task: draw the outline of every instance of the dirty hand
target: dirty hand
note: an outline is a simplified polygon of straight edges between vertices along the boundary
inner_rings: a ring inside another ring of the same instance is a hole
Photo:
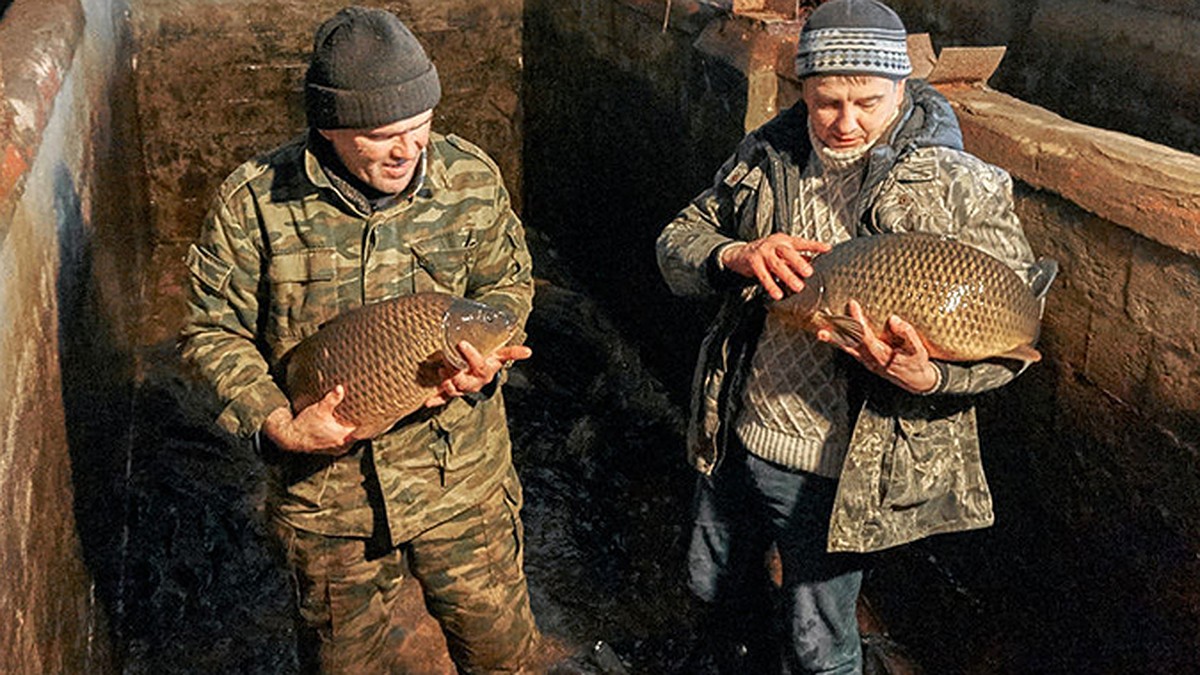
[[[532,354],[531,348],[523,345],[518,345],[501,347],[485,357],[472,345],[465,340],[456,345],[467,362],[467,367],[457,370],[449,366],[443,366],[442,373],[443,380],[439,385],[437,391],[424,402],[425,407],[435,407],[449,402],[452,398],[480,391],[493,380],[502,367],[508,363],[529,358]]]
[[[804,278],[813,274],[809,260],[816,254],[827,252],[831,247],[827,243],[812,241],[780,233],[774,233],[763,238],[731,246],[721,252],[721,264],[726,268],[748,278],[756,278],[768,294],[775,300],[783,299],[784,293],[780,282],[793,292],[798,294],[804,287]]]
[[[911,393],[928,393],[939,385],[940,374],[937,368],[930,360],[925,346],[915,328],[909,323],[894,314],[887,320],[883,334],[879,336],[869,323],[858,301],[851,300],[848,304],[848,313],[859,325],[863,336],[861,341],[841,340],[828,329],[818,330],[817,339],[834,344],[858,360],[869,370]]]
[[[280,448],[287,451],[325,454],[342,454],[347,450],[356,427],[345,425],[335,417],[334,411],[345,397],[345,387],[338,385],[322,399],[308,406],[293,416],[289,408],[284,407],[278,408],[268,415],[262,426],[263,433]]]

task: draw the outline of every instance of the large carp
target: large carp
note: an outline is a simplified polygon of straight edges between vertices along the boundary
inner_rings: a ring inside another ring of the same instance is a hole
[[[363,306],[337,316],[292,349],[286,357],[286,388],[296,412],[321,399],[339,383],[345,387],[345,397],[335,410],[336,418],[356,427],[353,439],[371,438],[391,428],[399,420],[420,408],[441,382],[439,371],[443,363],[462,369],[468,365],[456,346],[465,339],[485,356],[507,343],[516,331],[517,323],[508,313],[476,301],[440,293],[419,293]]]
[[[1040,360],[1041,355],[1033,346],[1039,335],[1042,300],[1058,269],[1054,260],[1041,259],[1030,269],[1030,285],[1006,264],[979,249],[943,236],[924,233],[897,233],[853,238],[812,259],[813,272],[802,291],[772,304],[772,311],[783,312],[809,330],[831,329],[837,339],[859,340],[861,331],[846,309],[849,299],[859,302],[871,327],[881,332],[889,316],[895,315],[913,324],[932,359],[948,361],[973,361],[996,357],[1032,362]]]

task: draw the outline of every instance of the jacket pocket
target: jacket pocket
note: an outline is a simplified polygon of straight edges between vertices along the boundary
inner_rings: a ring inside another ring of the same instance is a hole
[[[457,237],[439,236],[430,238],[410,244],[414,261],[414,292],[428,292],[432,291],[460,295],[466,292],[470,266],[477,247],[477,242],[473,241],[468,234]]]
[[[193,244],[189,247],[186,257],[186,264],[193,277],[210,291],[216,294],[220,294],[224,292],[232,272],[232,266],[216,257],[212,252]]]
[[[315,248],[275,254],[268,260],[267,278],[271,286],[270,330],[280,336],[297,336],[311,334],[323,323],[336,314],[338,303],[336,284],[337,254],[335,248]]]
[[[904,418],[898,420],[899,432],[896,437],[890,458],[886,459],[883,474],[887,478],[883,498],[883,505],[892,509],[903,509],[917,506],[951,492],[957,474],[961,472],[962,454],[958,440],[952,430],[960,426],[962,411],[947,417],[933,420]]]

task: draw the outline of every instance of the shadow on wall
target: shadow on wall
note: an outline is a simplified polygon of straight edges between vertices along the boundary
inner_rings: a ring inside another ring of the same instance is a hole
[[[54,207],[58,230],[60,267],[57,280],[58,335],[62,389],[75,499],[74,512],[85,561],[94,578],[98,596],[111,612],[119,609],[120,542],[123,523],[123,487],[127,456],[132,388],[132,368],[129,355],[116,348],[110,325],[97,309],[93,289],[93,253],[83,220],[80,196],[69,170],[59,165],[54,178]]]
[[[742,74],[719,63],[700,63],[696,55],[679,60],[672,51],[668,83],[630,74],[593,54],[587,37],[565,33],[556,24],[553,13],[563,11],[544,0],[529,0],[526,7],[523,98],[525,116],[524,181],[526,196],[524,218],[529,226],[547,236],[574,278],[568,285],[583,290],[611,315],[627,337],[639,347],[648,368],[666,384],[672,396],[682,403],[689,385],[706,314],[715,309],[693,300],[672,297],[660,277],[655,257],[655,240],[667,222],[712,180],[712,176],[742,136],[741,123],[745,110],[729,109],[727,102],[739,99],[719,93],[745,89]],[[654,33],[647,38],[662,41],[682,39]],[[666,85],[676,88],[675,99],[662,92]]]

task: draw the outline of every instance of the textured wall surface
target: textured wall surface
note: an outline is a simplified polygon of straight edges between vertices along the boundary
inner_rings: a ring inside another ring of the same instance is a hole
[[[84,565],[107,565],[104,551],[118,551],[121,503],[103,499],[113,491],[105,483],[122,469],[128,448],[131,363],[130,336],[138,306],[138,260],[147,238],[127,168],[137,164],[127,60],[129,49],[120,3],[97,0],[16,1],[0,23],[3,104],[0,108],[0,270],[0,453],[0,610],[7,619],[0,640],[0,670],[7,673],[108,672],[111,663],[105,614],[114,595],[92,582]]]
[[[1122,131],[1189,152],[1200,152],[1200,83],[1194,75],[1200,68],[1200,45],[1194,37],[1200,32],[1200,7],[1192,0],[938,0],[894,0],[891,4],[901,14],[911,32],[929,32],[938,48],[953,45],[1009,45],[1009,54],[991,82],[997,89],[1053,110],[1073,120],[1107,129]]]

